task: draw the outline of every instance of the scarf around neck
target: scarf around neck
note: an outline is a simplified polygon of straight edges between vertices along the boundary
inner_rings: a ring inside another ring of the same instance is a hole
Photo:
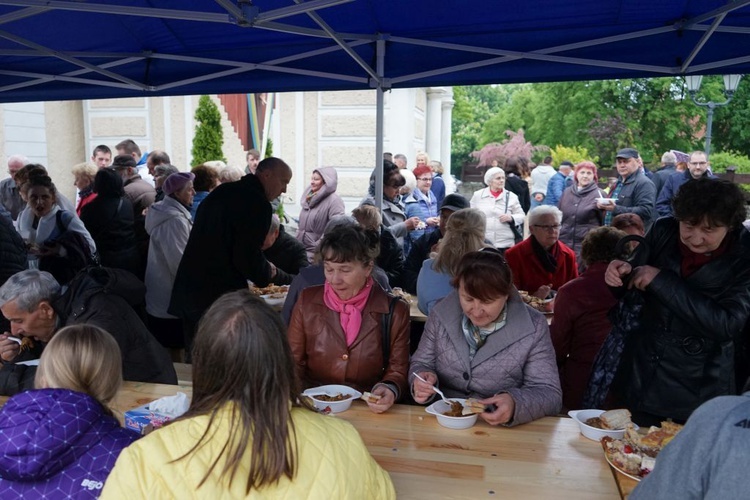
[[[372,287],[373,281],[372,277],[368,277],[363,288],[356,295],[349,299],[343,300],[339,297],[327,281],[324,283],[324,302],[327,307],[335,312],[339,313],[339,318],[341,326],[345,334],[347,346],[350,346],[356,339],[359,333],[362,322],[362,312],[367,302]]]
[[[545,249],[542,246],[533,235],[530,238],[534,253],[546,271],[552,274],[556,272],[558,264],[557,257],[559,254],[559,246],[558,241],[553,245],[549,252]]]

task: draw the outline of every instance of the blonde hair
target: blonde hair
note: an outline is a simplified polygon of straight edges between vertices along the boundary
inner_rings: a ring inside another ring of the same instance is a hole
[[[451,276],[456,275],[461,259],[468,253],[480,250],[486,246],[485,242],[486,218],[483,212],[473,208],[466,208],[454,212],[449,218],[445,226],[445,235],[440,243],[438,252],[433,263],[433,269],[447,273]]]
[[[382,217],[377,207],[370,205],[361,205],[352,210],[352,215],[363,228],[370,230],[379,231],[382,221]]]
[[[96,326],[88,324],[81,324],[63,328],[54,335],[43,351],[35,378],[35,388],[61,388],[86,393],[104,405],[114,398],[122,382],[122,363],[120,349],[114,338],[106,331]]]
[[[424,158],[425,160],[425,164],[428,165],[430,164],[430,160],[429,156],[426,152],[420,151],[416,153],[415,157],[415,161],[418,161],[420,157]]]
[[[71,172],[75,178],[82,177],[87,177],[92,180],[93,180],[98,170],[97,167],[88,163],[80,163],[71,168]]]

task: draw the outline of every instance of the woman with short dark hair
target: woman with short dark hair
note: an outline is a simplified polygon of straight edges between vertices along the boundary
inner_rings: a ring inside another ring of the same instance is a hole
[[[604,281],[604,274],[609,263],[616,258],[622,258],[615,251],[618,241],[627,235],[623,232],[612,227],[606,226],[591,230],[582,241],[581,255],[586,266],[585,271],[577,278],[567,283],[560,288],[554,302],[554,317],[550,326],[551,337],[555,349],[563,393],[563,404],[565,409],[574,410],[581,409],[583,396],[588,383],[594,359],[611,329],[612,325],[608,317],[609,310],[616,305],[617,300],[609,291]]]
[[[81,219],[96,243],[100,261],[103,266],[124,269],[139,277],[142,272],[135,240],[133,208],[131,202],[124,194],[123,181],[120,175],[113,169],[105,168],[98,171],[94,178],[94,190],[97,194],[96,198],[82,208]]]
[[[626,405],[633,413],[635,421],[644,426],[669,418],[683,422],[700,405],[713,397],[735,393],[743,383],[737,376],[746,369],[744,355],[744,329],[750,318],[750,253],[747,248],[750,237],[742,224],[746,217],[745,199],[740,189],[728,181],[702,178],[684,183],[673,200],[674,217],[659,218],[646,235],[646,243],[637,247],[634,258],[641,263],[635,268],[627,262],[616,260],[610,263],[605,275],[606,283],[613,287],[623,287],[626,276],[628,288],[639,290],[644,302],[636,325],[620,325],[629,333],[612,389],[617,401]]]
[[[102,498],[256,498],[396,498],[389,475],[371,458],[357,431],[346,421],[321,415],[301,406],[299,384],[294,373],[294,362],[280,316],[246,289],[222,295],[207,311],[200,321],[193,347],[193,397],[188,412],[179,419],[140,440],[121,454],[102,492]]]
[[[447,397],[477,398],[489,408],[479,416],[492,425],[518,425],[558,412],[561,405],[561,390],[547,323],[543,315],[526,305],[513,286],[510,268],[498,251],[492,249],[465,254],[451,283],[457,289],[436,305],[428,318],[423,335],[409,367],[411,388],[415,401],[424,404],[436,398],[432,385],[437,385]],[[412,374],[416,373],[429,382],[425,384]]]
[[[219,171],[214,167],[204,164],[195,167],[190,171],[194,175],[193,186],[195,193],[190,207],[191,217],[194,221],[200,203],[220,184]]]
[[[381,397],[376,403],[368,402],[370,409],[377,413],[386,411],[402,396],[407,387],[406,380],[409,352],[409,308],[404,302],[390,298],[373,280],[371,276],[378,250],[378,234],[356,227],[337,227],[322,237],[316,258],[323,264],[326,280],[324,285],[310,287],[302,291],[294,308],[288,330],[289,339],[300,379],[306,388],[330,384],[348,385],[362,392],[369,391]],[[389,329],[389,341],[383,333],[383,319],[391,310]]]

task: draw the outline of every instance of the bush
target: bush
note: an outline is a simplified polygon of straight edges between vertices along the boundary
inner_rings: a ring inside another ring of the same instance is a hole
[[[586,148],[580,147],[567,147],[560,145],[558,145],[550,151],[550,156],[552,156],[554,165],[558,165],[564,161],[569,161],[574,164],[574,165],[583,161],[592,161],[598,165],[599,157],[591,155]]]
[[[223,133],[221,123],[221,115],[218,108],[209,96],[204,95],[200,97],[198,106],[195,113],[195,119],[197,124],[193,140],[192,155],[194,165],[199,165],[209,161],[220,160],[226,162],[222,152],[223,138]]]
[[[750,174],[750,158],[734,151],[728,151],[726,152],[716,152],[711,154],[710,157],[711,170],[715,173],[721,173],[726,172],[727,167],[732,166],[737,167],[736,173]]]

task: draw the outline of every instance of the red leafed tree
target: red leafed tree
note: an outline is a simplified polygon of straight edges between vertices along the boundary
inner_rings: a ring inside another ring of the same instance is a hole
[[[472,152],[470,155],[478,160],[478,166],[491,166],[493,161],[497,161],[498,165],[502,166],[507,158],[517,156],[531,159],[533,152],[540,150],[547,149],[546,146],[535,146],[530,142],[526,141],[523,129],[520,129],[516,132],[507,129],[505,133],[509,138],[500,143],[491,143],[486,145],[478,151]]]

